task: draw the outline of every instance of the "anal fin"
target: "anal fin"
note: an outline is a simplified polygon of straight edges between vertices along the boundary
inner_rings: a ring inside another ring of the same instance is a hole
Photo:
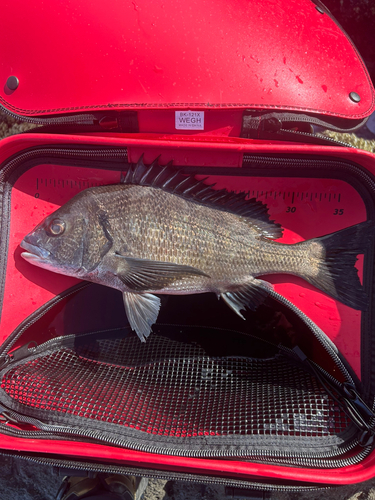
[[[239,312],[247,308],[253,311],[257,309],[258,306],[264,302],[268,295],[269,290],[273,289],[272,285],[264,280],[252,279],[250,282],[235,291],[229,291],[221,293],[221,297],[232,310],[240,317],[245,320],[245,317]]]
[[[139,294],[128,292],[123,292],[123,298],[126,314],[131,327],[137,334],[141,341],[144,342],[151,332],[151,326],[156,322],[158,315],[161,303],[160,299],[151,293]]]

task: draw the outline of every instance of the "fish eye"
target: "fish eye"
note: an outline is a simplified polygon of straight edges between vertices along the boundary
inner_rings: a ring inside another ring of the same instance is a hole
[[[53,219],[47,228],[47,232],[52,236],[58,236],[62,234],[65,230],[65,222],[59,219]]]

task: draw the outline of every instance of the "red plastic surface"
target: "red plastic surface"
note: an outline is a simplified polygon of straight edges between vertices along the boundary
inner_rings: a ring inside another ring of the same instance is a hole
[[[32,2],[3,2],[0,23],[0,103],[11,111],[23,115],[39,115],[107,109],[173,108],[178,109],[255,108],[301,110],[356,119],[369,115],[374,108],[374,92],[367,72],[354,47],[327,13],[320,13],[311,0],[204,0],[136,0],[126,2],[115,0],[109,5],[98,0],[80,0],[76,2],[36,0]],[[10,76],[18,77],[19,85],[14,91],[5,85]],[[352,92],[358,93],[361,102],[353,102],[348,95]]]

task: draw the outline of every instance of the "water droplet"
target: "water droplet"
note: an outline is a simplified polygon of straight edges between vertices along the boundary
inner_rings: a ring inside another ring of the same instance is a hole
[[[302,298],[303,298],[307,295],[306,294],[302,292],[298,294],[300,295],[299,296]]]

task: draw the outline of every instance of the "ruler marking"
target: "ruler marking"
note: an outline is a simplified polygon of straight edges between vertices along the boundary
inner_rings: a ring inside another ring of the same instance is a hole
[[[341,196],[340,192],[338,195],[338,202],[340,202]]]
[[[293,191],[292,196],[292,205],[294,202],[294,197],[295,193]]]

